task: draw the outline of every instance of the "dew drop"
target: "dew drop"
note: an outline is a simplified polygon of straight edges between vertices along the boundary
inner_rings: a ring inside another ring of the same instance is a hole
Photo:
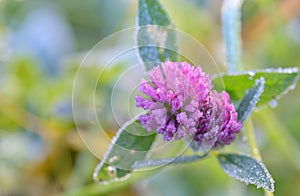
[[[243,142],[247,142],[248,140],[247,136],[243,136],[242,139]]]
[[[278,103],[277,100],[273,99],[270,101],[269,102],[270,107],[274,108],[277,107]]]
[[[249,78],[251,81],[255,75],[255,73],[251,71],[248,72]]]
[[[135,154],[135,150],[133,149],[131,149],[130,152],[131,155],[134,155]]]
[[[117,171],[115,167],[113,166],[109,166],[105,169],[107,169],[107,172],[110,177],[115,177],[117,173]]]
[[[111,163],[112,163],[117,160],[118,160],[118,157],[116,156],[114,156],[110,158],[109,161]]]

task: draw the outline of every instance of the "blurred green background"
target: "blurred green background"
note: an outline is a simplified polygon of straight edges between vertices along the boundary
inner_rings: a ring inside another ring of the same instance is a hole
[[[72,86],[76,72],[84,55],[103,38],[122,29],[135,26],[136,0],[87,0],[83,1],[63,0],[0,0],[0,150],[0,195],[115,195],[137,195],[150,196],[170,195],[174,196],[189,195],[264,195],[263,191],[251,185],[247,186],[228,177],[221,169],[214,157],[196,163],[166,168],[143,174],[138,174],[126,181],[105,186],[93,184],[92,172],[99,161],[87,148],[81,140],[76,130],[72,112]],[[283,67],[300,66],[300,0],[275,1],[267,0],[244,1],[242,12],[243,30],[243,60],[245,69],[257,69],[271,67]],[[295,90],[283,97],[275,108],[268,106],[253,114],[254,124],[259,147],[265,163],[276,181],[275,188],[275,195],[300,195],[300,100],[300,88],[298,85]],[[161,0],[177,28],[193,36],[203,44],[214,57],[218,65],[222,66],[226,60],[221,31],[220,16],[222,0]],[[117,76],[126,68],[126,62],[120,63],[110,70],[97,90],[102,96],[101,103],[109,102],[110,94]],[[238,141],[226,150],[249,152],[245,138],[241,133]],[[109,136],[113,136],[118,127],[109,117],[102,120]],[[91,64],[84,69],[87,81],[98,65]],[[119,47],[118,41],[101,53],[109,52],[112,47]],[[105,151],[107,146],[103,146],[99,151]],[[109,105],[102,110],[110,110]],[[101,143],[101,139],[92,142]]]

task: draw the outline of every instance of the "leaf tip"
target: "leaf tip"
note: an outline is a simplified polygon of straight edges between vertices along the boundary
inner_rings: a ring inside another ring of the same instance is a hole
[[[265,166],[262,162],[255,159],[249,156],[237,154],[219,154],[218,157],[219,162],[223,170],[230,176],[247,184],[253,184],[257,186],[257,188],[263,188],[271,192],[274,192],[275,188],[274,189],[274,184],[275,182]]]

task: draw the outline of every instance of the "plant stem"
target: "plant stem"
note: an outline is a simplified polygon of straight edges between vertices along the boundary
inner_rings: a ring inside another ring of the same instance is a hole
[[[222,22],[223,34],[226,50],[227,64],[229,73],[233,73],[237,71],[238,67],[241,63],[242,46],[241,33],[241,7],[244,0],[224,0],[222,8]],[[245,124],[246,134],[248,138],[249,144],[251,149],[251,153],[257,160],[262,161],[262,160],[256,141],[255,137],[254,130],[251,118],[249,117]],[[273,193],[265,190],[265,196],[273,196]]]
[[[225,42],[228,71],[229,73],[233,73],[236,72],[238,67],[241,63],[242,44],[241,41],[241,8],[243,1],[244,0],[224,0],[224,2],[222,8],[222,29],[224,42]]]
[[[133,169],[139,169],[154,166],[160,166],[170,164],[176,164],[183,163],[194,162],[202,159],[206,157],[207,154],[201,156],[199,155],[183,156],[167,158],[148,160],[138,161],[137,160],[133,166]]]
[[[262,159],[258,148],[257,145],[255,137],[254,129],[251,117],[249,117],[245,122],[245,126],[247,138],[250,146],[251,152],[251,153],[257,160],[261,161]]]
[[[270,109],[271,108],[264,108],[264,110],[257,113],[253,116],[254,120],[258,121],[268,136],[269,140],[273,142],[272,143],[276,149],[284,155],[287,161],[300,171],[300,145],[295,139],[286,127]]]
[[[255,137],[254,129],[251,117],[248,117],[248,120],[245,121],[245,125],[246,133],[248,140],[249,145],[251,150],[251,155],[252,153],[253,157],[260,161],[262,161],[262,158],[257,145]],[[266,196],[273,196],[273,193],[264,189],[265,193]]]

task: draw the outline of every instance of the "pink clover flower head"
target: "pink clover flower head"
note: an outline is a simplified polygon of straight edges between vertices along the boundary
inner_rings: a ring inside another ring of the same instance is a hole
[[[147,110],[147,114],[140,115],[139,119],[143,127],[150,131],[154,130],[159,134],[164,135],[164,140],[169,141],[173,139],[179,140],[185,137],[191,138],[199,144],[213,147],[219,145],[227,145],[234,141],[236,133],[240,131],[242,127],[242,123],[238,120],[236,110],[230,100],[229,94],[225,92],[218,93],[212,89],[212,84],[208,74],[202,71],[200,66],[194,67],[185,62],[175,62],[167,61],[158,66],[154,67],[148,74],[150,79],[149,81],[143,80],[139,87],[140,94],[136,96],[136,106]]]

